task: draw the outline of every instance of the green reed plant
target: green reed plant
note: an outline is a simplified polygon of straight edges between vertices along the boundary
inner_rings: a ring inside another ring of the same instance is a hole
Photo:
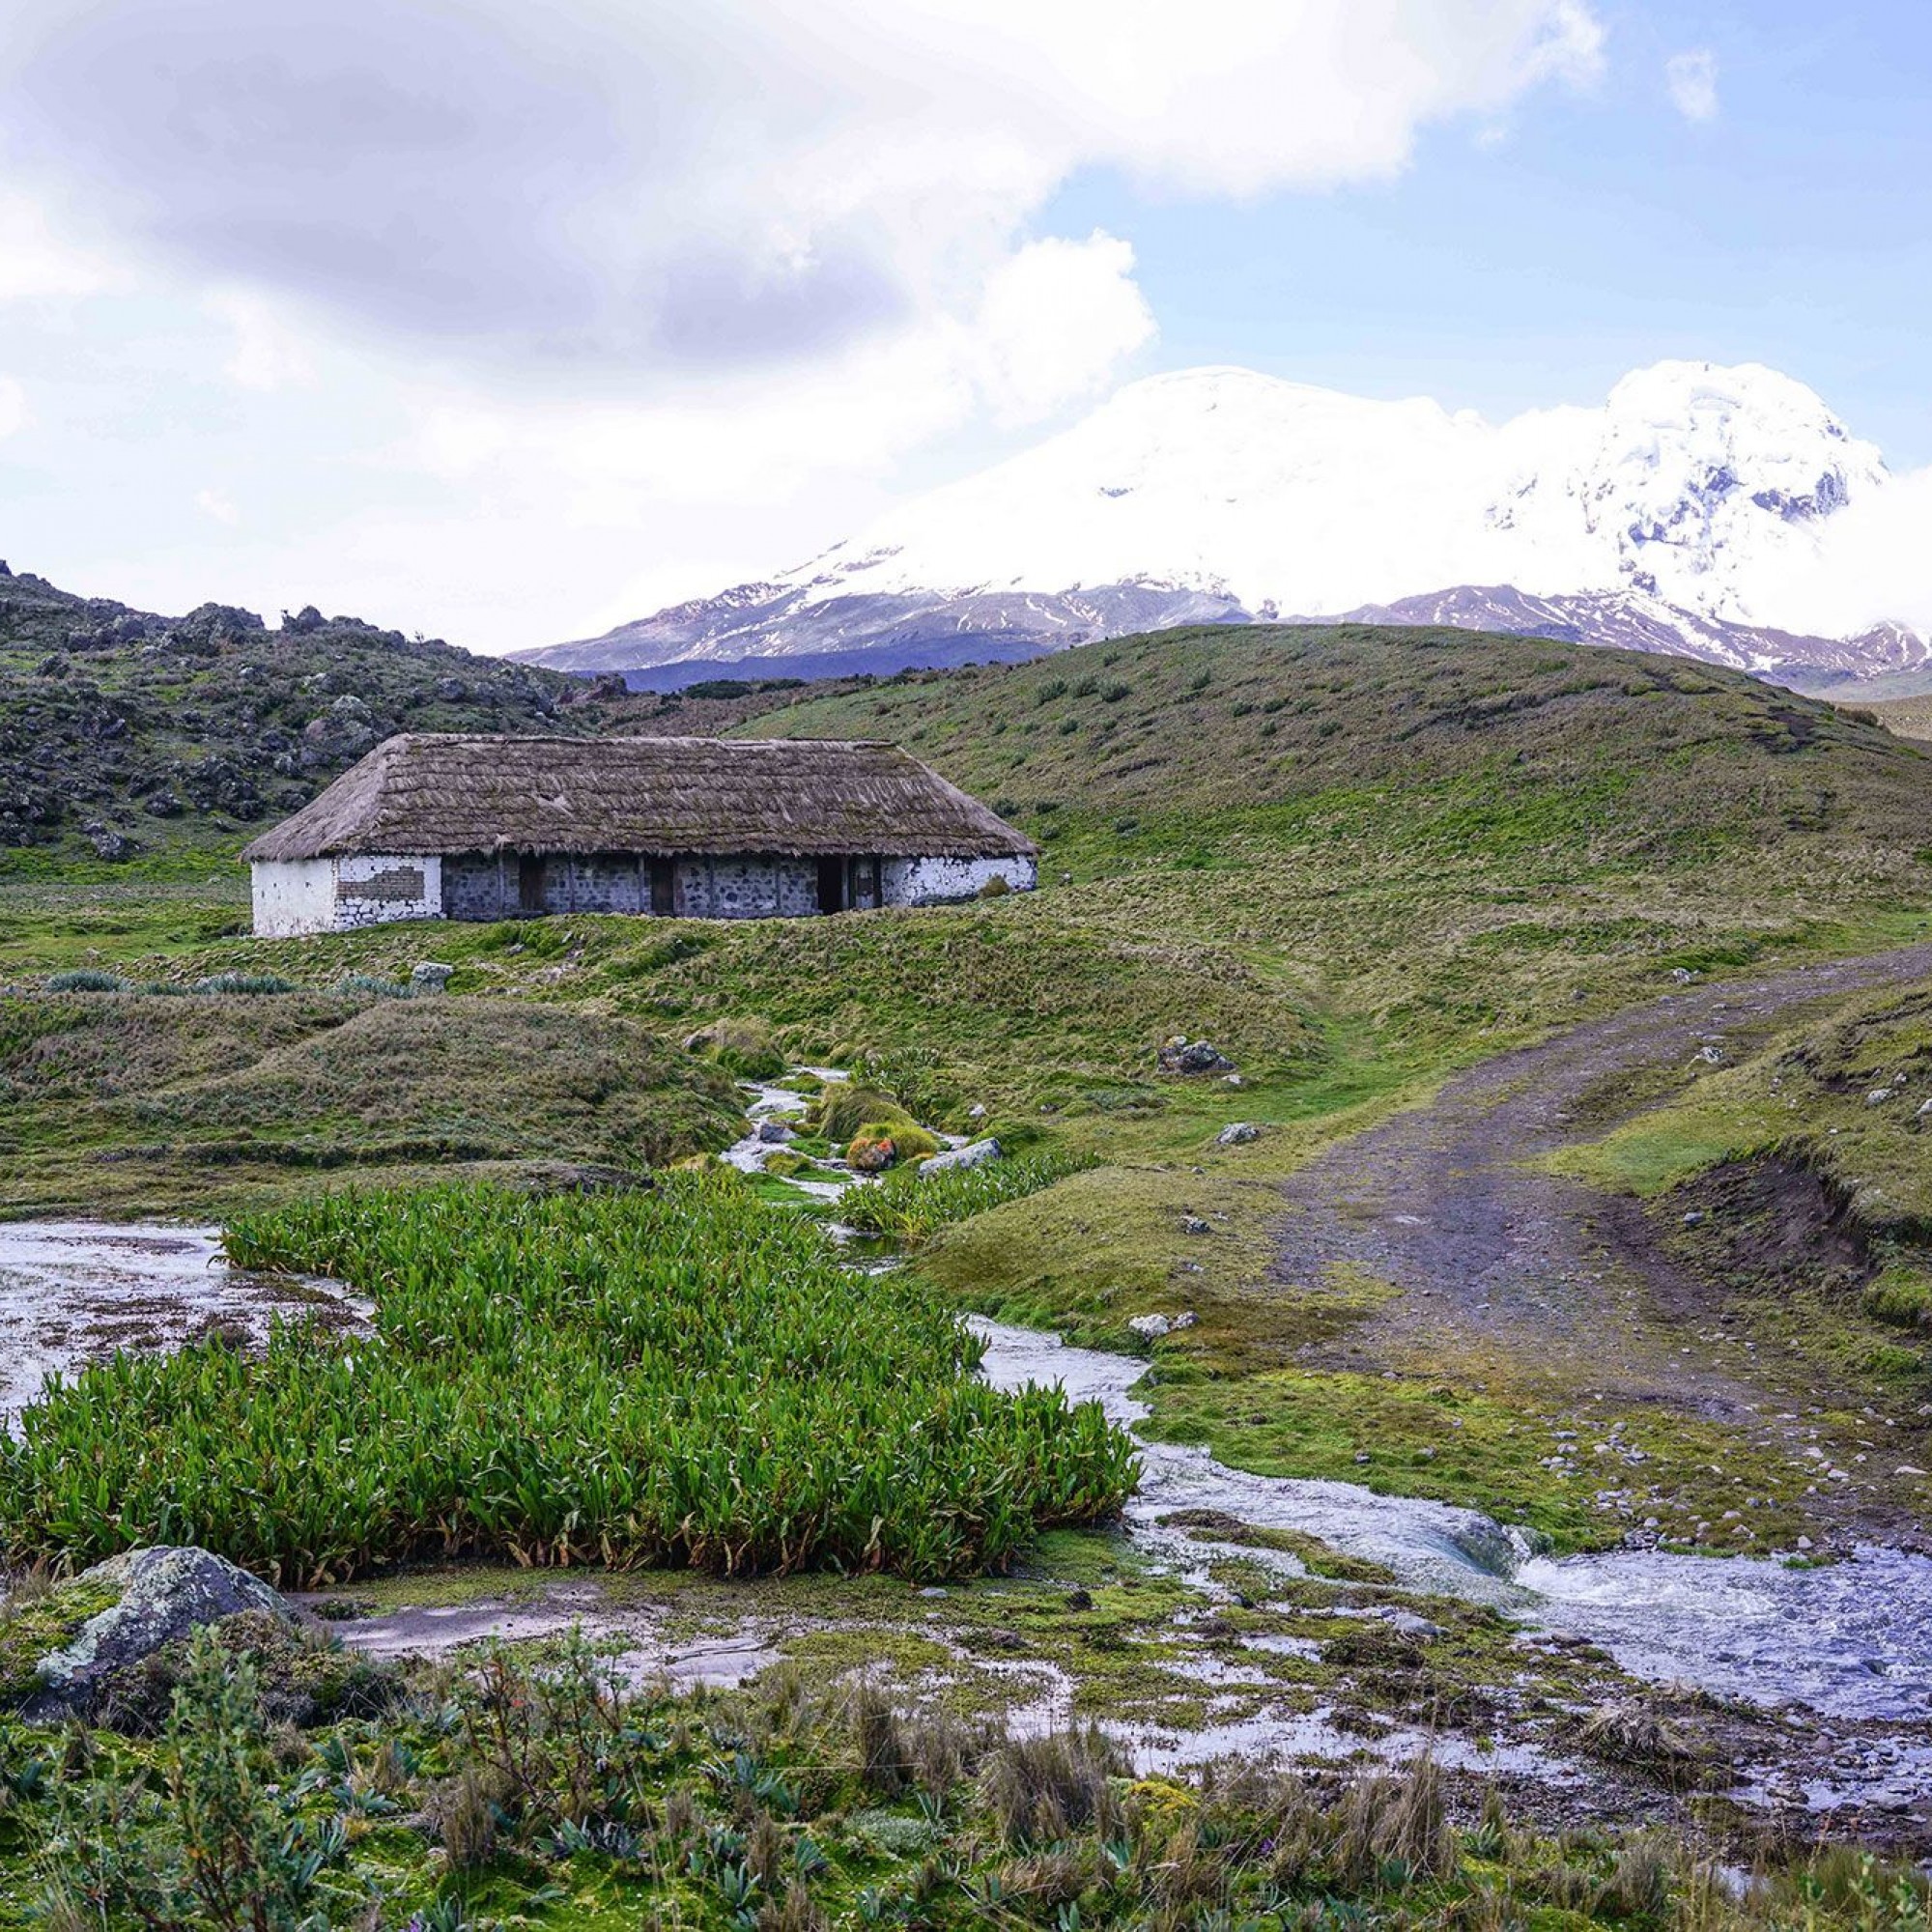
[[[947,1170],[928,1175],[919,1168],[895,1170],[875,1184],[850,1189],[841,1199],[838,1213],[846,1224],[864,1232],[880,1234],[907,1247],[920,1245],[941,1227],[1008,1202],[1036,1193],[1071,1174],[1094,1166],[1094,1156],[1064,1151],[1042,1151],[1022,1156],[1003,1158],[975,1168]]]
[[[675,1175],[641,1195],[540,1197],[485,1185],[317,1197],[231,1224],[225,1247],[238,1265],[325,1276],[350,1284],[373,1301],[373,1335],[346,1338],[310,1323],[278,1326],[259,1357],[213,1345],[166,1356],[118,1356],[49,1386],[0,1447],[0,1550],[83,1562],[149,1542],[203,1544],[289,1586],[345,1579],[404,1559],[491,1556],[530,1564],[686,1564],[723,1574],[880,1568],[925,1579],[1007,1565],[1041,1527],[1104,1518],[1123,1501],[1137,1473],[1131,1443],[1092,1405],[1070,1406],[1057,1389],[1001,1395],[973,1377],[980,1348],[957,1317],[906,1281],[870,1277],[844,1265],[812,1226],[764,1210],[734,1175]]]

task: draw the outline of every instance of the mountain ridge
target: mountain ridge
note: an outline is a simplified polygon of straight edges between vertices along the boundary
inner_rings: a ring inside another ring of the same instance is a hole
[[[1565,639],[1669,651],[1772,674],[1835,681],[1911,670],[1932,660],[1932,646],[1901,624],[1833,638],[1777,621],[1789,582],[1815,559],[1827,526],[1887,489],[1885,462],[1799,382],[1761,366],[1666,362],[1624,377],[1602,406],[1529,412],[1498,426],[1425,400],[1374,402],[1235,369],[1187,370],[1132,384],[1074,427],[990,469],[917,498],[795,569],[520,658],[571,670],[634,670],[702,658],[722,663],[876,652],[877,668],[1028,655],[1103,637],[1199,622],[1358,621],[1413,605],[1423,620],[1525,631],[1553,625]]]

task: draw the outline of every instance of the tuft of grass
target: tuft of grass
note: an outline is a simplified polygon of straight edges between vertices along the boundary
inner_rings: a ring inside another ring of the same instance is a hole
[[[205,995],[278,995],[297,991],[295,982],[277,974],[227,971],[199,979],[193,982],[193,992]]]
[[[50,975],[45,983],[48,993],[118,993],[128,990],[128,982],[117,974],[97,968],[69,969]]]
[[[1035,1193],[1094,1165],[1092,1155],[1065,1151],[1044,1150],[1027,1155],[1007,1157],[978,1167],[929,1174],[919,1168],[903,1168],[888,1174],[872,1186],[852,1189],[840,1202],[839,1217],[853,1228],[885,1236],[902,1247],[923,1246],[938,1229]]]

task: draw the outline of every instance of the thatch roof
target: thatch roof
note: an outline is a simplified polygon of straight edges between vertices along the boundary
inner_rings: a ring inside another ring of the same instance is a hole
[[[854,855],[991,857],[1029,855],[1037,849],[1024,836],[900,749],[888,743],[684,738],[576,738],[403,733],[384,741],[300,810],[244,849],[248,861],[286,861],[350,854],[446,854],[483,852],[831,856]]]

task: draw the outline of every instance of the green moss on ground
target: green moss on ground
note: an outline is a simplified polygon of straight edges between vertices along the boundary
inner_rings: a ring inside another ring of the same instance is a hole
[[[118,1592],[98,1582],[70,1581],[47,1583],[36,1576],[17,1580],[0,1599],[0,1712],[26,1699],[39,1688],[38,1664],[43,1658],[68,1644],[88,1621],[119,1602]]]

